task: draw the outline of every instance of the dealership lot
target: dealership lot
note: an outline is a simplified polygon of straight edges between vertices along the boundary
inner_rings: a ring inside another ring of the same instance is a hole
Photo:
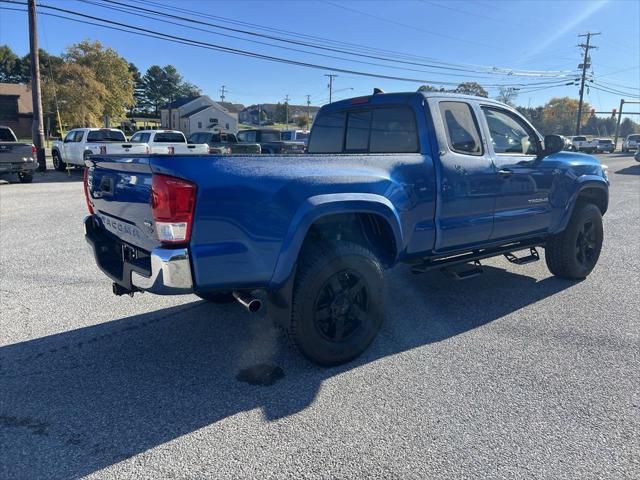
[[[98,271],[83,238],[81,221],[86,212],[80,173],[38,175],[32,184],[0,185],[1,308],[0,329],[0,478],[136,478],[151,477],[176,478],[354,478],[359,477],[412,478],[639,478],[640,470],[640,166],[629,153],[598,156],[608,166],[612,183],[602,256],[593,274],[581,283],[552,278],[543,261],[518,267],[502,259],[488,260],[484,275],[460,283],[437,272],[414,277],[404,265],[388,272],[388,316],[380,336],[358,361],[332,370],[313,366],[292,351],[264,314],[251,315],[236,305],[215,306],[194,297],[112,296],[109,280]],[[245,369],[261,365],[279,367],[285,375],[270,386],[254,385],[236,378]]]

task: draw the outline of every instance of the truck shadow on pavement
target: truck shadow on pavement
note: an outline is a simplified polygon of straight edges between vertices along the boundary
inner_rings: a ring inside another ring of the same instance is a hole
[[[623,168],[615,172],[616,174],[631,175],[640,175],[640,164],[636,164],[628,167]]]
[[[361,358],[341,367],[327,369],[314,366],[290,350],[282,336],[263,315],[252,316],[235,305],[213,305],[200,301],[134,316],[0,348],[0,443],[2,447],[1,478],[79,478],[241,412],[260,408],[268,421],[292,415],[312,404],[324,380],[389,357],[470,331],[573,286],[571,282],[551,277],[541,280],[488,266],[483,277],[459,283],[436,272],[413,278],[406,267],[399,267],[388,273],[389,282],[388,317],[379,337]],[[240,369],[260,364],[282,367],[285,376],[272,386],[253,386],[235,379]],[[501,321],[517,322],[513,317]]]

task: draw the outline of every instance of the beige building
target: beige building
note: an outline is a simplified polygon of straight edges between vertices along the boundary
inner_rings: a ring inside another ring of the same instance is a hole
[[[32,137],[31,131],[33,118],[33,113],[32,92],[28,85],[24,84],[0,83],[0,125],[9,127],[13,130],[17,137],[22,138]]]

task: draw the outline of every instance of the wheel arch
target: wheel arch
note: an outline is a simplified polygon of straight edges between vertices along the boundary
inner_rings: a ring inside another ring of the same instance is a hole
[[[574,210],[579,202],[587,202],[595,204],[599,209],[602,215],[606,213],[609,201],[608,184],[606,180],[601,177],[591,175],[580,177],[576,189],[569,199],[559,223],[555,229],[551,233],[555,234],[564,230],[568,224]]]
[[[298,209],[291,221],[279,254],[270,284],[273,288],[277,288],[287,282],[294,272],[297,259],[306,240],[313,234],[333,232],[337,234],[345,232],[345,224],[355,226],[354,222],[358,222],[358,227],[366,240],[370,243],[372,237],[384,240],[384,245],[373,245],[374,250],[383,256],[382,260],[387,266],[394,265],[403,246],[403,237],[399,214],[392,203],[387,198],[374,194],[328,194],[310,197]],[[348,239],[354,241],[354,237]]]

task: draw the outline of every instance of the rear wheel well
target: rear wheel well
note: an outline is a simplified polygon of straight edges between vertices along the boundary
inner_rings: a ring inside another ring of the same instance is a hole
[[[592,203],[598,207],[603,216],[607,210],[608,206],[608,201],[607,196],[604,190],[600,188],[589,187],[584,189],[580,191],[576,202],[587,203]]]
[[[316,220],[309,229],[304,241],[303,246],[309,242],[318,242],[323,243],[331,241],[339,241],[344,240],[361,245],[371,250],[380,260],[385,267],[391,266],[396,262],[397,248],[393,231],[387,220],[380,215],[372,213],[356,212],[327,215]]]

